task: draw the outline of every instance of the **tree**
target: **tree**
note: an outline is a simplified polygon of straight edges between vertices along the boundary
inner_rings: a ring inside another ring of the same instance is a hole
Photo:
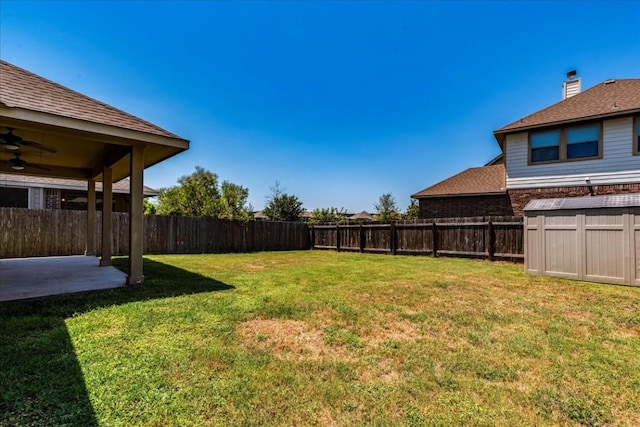
[[[418,219],[419,217],[419,204],[417,200],[415,199],[411,199],[410,203],[406,210],[404,215],[404,219]]]
[[[379,198],[379,202],[376,204],[374,206],[377,213],[377,219],[380,221],[387,221],[399,219],[400,217],[395,199],[391,193],[385,193]]]
[[[242,186],[224,180],[221,187],[221,200],[220,198],[221,208],[220,217],[222,218],[247,221],[252,217],[252,207],[246,202],[249,194],[249,190]]]
[[[157,213],[163,215],[204,216],[218,217],[220,212],[220,193],[218,187],[218,176],[215,174],[199,166],[196,166],[196,171],[190,175],[182,176],[178,181],[178,186],[168,188],[160,189]]]
[[[194,174],[183,176],[178,180],[178,186],[160,189],[157,210],[157,214],[164,215],[177,215],[201,217],[205,216],[232,219],[248,219],[250,207],[247,205],[248,189],[225,180],[219,188],[217,175],[197,165]]]
[[[315,209],[312,211],[312,215],[309,222],[312,223],[339,222],[345,219],[346,215],[346,211],[344,208],[338,209],[334,207],[330,207],[328,208]]]
[[[143,201],[143,211],[145,215],[152,215],[156,214],[157,207],[154,203],[150,201],[146,198],[144,198]]]
[[[270,187],[271,193],[267,200],[267,204],[264,210],[264,214],[271,220],[284,221],[301,221],[304,210],[302,206],[302,202],[294,195],[285,194],[284,189],[280,188],[279,182],[276,182],[274,187]]]
[[[176,186],[172,187],[159,189],[158,204],[156,211],[158,215],[183,215],[182,206],[182,201],[183,197],[180,188]]]

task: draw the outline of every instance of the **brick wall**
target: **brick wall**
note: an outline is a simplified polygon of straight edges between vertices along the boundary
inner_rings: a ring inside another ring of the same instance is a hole
[[[462,196],[452,197],[435,197],[419,199],[420,218],[442,218],[488,216],[523,216],[523,210],[527,203],[534,199],[560,198],[589,196],[590,192],[588,186],[576,186],[574,187],[565,187],[509,190],[507,195]],[[621,184],[617,185],[593,185],[594,195],[605,195],[631,193],[640,193],[640,184]]]
[[[577,186],[575,187],[565,187],[549,188],[527,189],[509,190],[508,192],[511,205],[513,209],[513,215],[519,216],[523,216],[523,209],[530,200],[537,199],[557,198],[576,197],[589,196],[590,192],[588,186]],[[617,185],[596,185],[592,186],[594,195],[606,195],[630,193],[640,193],[640,184],[621,184]]]
[[[502,195],[490,195],[468,196],[446,197],[432,197],[419,199],[420,218],[440,218],[463,217],[486,216],[510,216],[514,215],[509,198],[506,194]]]

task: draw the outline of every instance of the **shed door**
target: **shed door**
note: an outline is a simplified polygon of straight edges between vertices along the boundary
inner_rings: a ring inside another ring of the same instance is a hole
[[[595,209],[584,211],[584,243],[583,264],[584,280],[597,282],[618,283],[625,283],[625,279],[628,275],[628,264],[624,261],[629,260],[628,247],[628,237],[625,232],[625,226],[624,222],[627,218],[628,209]]]
[[[543,241],[543,258],[545,274],[554,276],[574,279],[578,279],[580,270],[579,266],[578,227],[576,212],[549,212],[544,216]]]

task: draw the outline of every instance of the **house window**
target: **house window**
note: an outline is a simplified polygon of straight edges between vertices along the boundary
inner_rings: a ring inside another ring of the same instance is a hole
[[[594,157],[598,156],[598,152],[600,135],[600,125],[589,125],[589,126],[570,128],[566,129],[567,159],[572,159],[588,157]]]
[[[0,187],[0,207],[29,208],[28,203],[29,190],[25,188]]]
[[[549,131],[532,133],[530,138],[531,150],[531,162],[538,162],[555,161],[559,160],[560,140],[561,134],[560,130],[553,130]]]
[[[45,189],[44,202],[44,209],[61,209],[61,191],[56,189]]]
[[[88,203],[87,202],[87,192],[81,192],[63,191],[61,195],[62,199],[62,209],[71,210],[87,210]]]
[[[590,159],[601,157],[601,124],[594,124],[533,132],[529,133],[529,161],[531,164]]]

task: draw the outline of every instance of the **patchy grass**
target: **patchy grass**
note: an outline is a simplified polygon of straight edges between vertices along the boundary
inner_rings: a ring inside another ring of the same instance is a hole
[[[640,293],[638,289],[525,276],[520,265],[456,259],[368,255],[326,252],[290,252],[222,255],[148,256],[144,264],[148,281],[144,286],[0,307],[1,336],[0,359],[0,425],[158,425],[489,425],[640,425]]]

